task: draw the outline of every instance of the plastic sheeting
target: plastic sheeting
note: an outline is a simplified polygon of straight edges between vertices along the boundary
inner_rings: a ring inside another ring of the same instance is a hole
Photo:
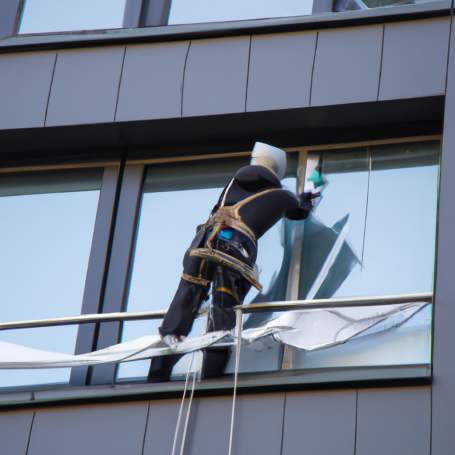
[[[243,345],[252,345],[259,339],[272,336],[274,341],[309,351],[324,349],[346,342],[353,338],[398,327],[429,304],[425,303],[375,306],[358,308],[339,308],[319,310],[301,310],[285,312],[273,319],[256,327],[243,330],[241,336]],[[68,355],[33,349],[6,342],[0,342],[0,369],[54,368],[59,367],[87,366],[105,363],[131,361],[178,353],[183,354],[197,351],[209,346],[219,346],[234,345],[237,339],[236,330],[211,332],[196,338],[189,338],[170,347],[164,344],[158,335],[142,337],[132,341],[118,344],[105,349],[82,355]]]

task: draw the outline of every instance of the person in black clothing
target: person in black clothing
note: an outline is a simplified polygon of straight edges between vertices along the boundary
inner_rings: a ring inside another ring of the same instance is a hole
[[[184,257],[182,276],[176,293],[159,329],[160,336],[166,344],[170,346],[182,340],[191,330],[195,316],[202,303],[207,300],[210,287],[212,285],[212,300],[207,331],[231,330],[235,325],[235,312],[232,308],[237,305],[241,305],[252,285],[261,290],[256,271],[257,241],[266,232],[283,216],[292,220],[301,220],[306,218],[311,210],[313,195],[304,193],[298,197],[281,187],[280,180],[284,175],[286,164],[286,153],[280,149],[257,142],[253,148],[251,165],[241,168],[223,190],[206,223],[198,227],[196,235]],[[217,348],[206,348],[204,353],[203,374],[205,378],[219,376],[223,372],[229,358],[229,350]],[[173,367],[182,355],[172,355],[153,358],[148,377],[148,382],[163,382],[169,380]]]

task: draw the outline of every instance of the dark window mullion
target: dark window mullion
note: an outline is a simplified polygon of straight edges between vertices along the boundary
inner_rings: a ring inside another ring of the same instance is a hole
[[[109,253],[109,249],[111,230],[113,219],[119,171],[119,165],[106,167],[104,171],[97,212],[89,261],[81,311],[81,314],[93,314],[99,312],[102,300],[102,296],[107,268],[107,260]],[[91,352],[95,344],[96,328],[96,324],[84,324],[79,326],[75,349],[75,355]],[[88,367],[76,367],[72,369],[70,380],[70,385],[75,386],[85,386]]]
[[[103,304],[102,313],[120,312],[124,310],[127,298],[138,222],[144,177],[145,165],[127,165],[124,170],[116,219],[112,249]],[[108,322],[100,324],[97,346],[97,350],[106,348],[119,342],[122,324],[121,322]],[[90,384],[108,384],[113,383],[116,368],[116,364],[106,364],[93,367]]]

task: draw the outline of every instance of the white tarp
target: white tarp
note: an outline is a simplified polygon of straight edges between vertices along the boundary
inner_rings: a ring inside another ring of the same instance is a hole
[[[385,331],[402,324],[426,306],[428,302],[396,305],[355,308],[339,308],[331,310],[300,310],[284,312],[278,317],[258,326],[242,331],[242,344],[247,346],[261,338],[271,335],[276,341],[309,351],[321,349],[344,343],[350,339],[379,331]],[[131,361],[166,355],[193,352],[214,345],[233,345],[236,341],[236,329],[232,331],[211,332],[196,338],[189,338],[170,347],[166,346],[157,335],[147,336],[128,342],[118,344],[105,349],[82,355],[68,355],[34,349],[6,342],[0,342],[0,369],[54,368],[59,367],[88,366],[112,362]]]

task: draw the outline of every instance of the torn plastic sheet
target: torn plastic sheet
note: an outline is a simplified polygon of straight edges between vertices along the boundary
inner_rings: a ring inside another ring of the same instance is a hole
[[[81,366],[91,366],[105,363],[140,360],[158,356],[177,354],[184,354],[200,350],[206,347],[211,346],[222,340],[229,345],[235,344],[236,336],[229,331],[219,331],[208,333],[199,337],[186,339],[170,347],[164,344],[158,335],[147,336],[128,342],[118,344],[105,349],[82,355],[68,355],[34,349],[6,342],[0,342],[0,369],[59,368]],[[242,331],[242,340],[246,345],[262,336],[272,335],[284,330],[289,330],[289,327],[266,327],[262,328]]]
[[[242,345],[255,347],[255,341],[272,337],[275,341],[309,351],[314,351],[345,343],[350,339],[381,331],[385,331],[402,324],[430,303],[415,303],[395,305],[370,307],[288,311],[262,325],[241,331]],[[184,354],[197,351],[209,346],[218,347],[236,344],[236,329],[228,331],[209,332],[199,337],[189,338],[170,347],[164,344],[158,335],[147,336],[128,342],[115,345],[105,349],[82,355],[69,355],[33,349],[6,342],[0,342],[0,369],[60,368],[79,366],[91,366],[106,363],[131,361],[172,354]]]
[[[413,303],[384,306],[377,306],[350,308],[338,308],[331,310],[300,310],[286,312],[263,325],[264,327],[285,326],[293,327],[294,329],[273,334],[273,338],[281,343],[309,351],[314,351],[345,343],[351,339],[385,331],[401,325],[430,303]]]

